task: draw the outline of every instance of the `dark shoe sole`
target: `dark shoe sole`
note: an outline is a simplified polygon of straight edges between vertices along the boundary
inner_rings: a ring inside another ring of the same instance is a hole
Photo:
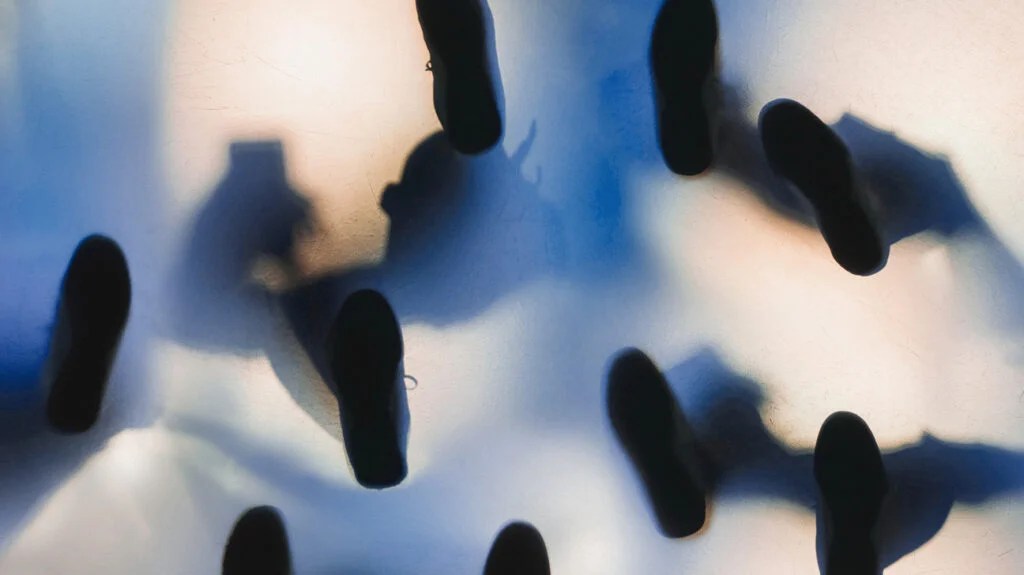
[[[492,81],[487,45],[487,32],[481,0],[417,0],[416,4],[420,23],[431,58],[431,65],[434,76],[434,91],[435,109],[442,126],[454,149],[464,154],[478,154],[496,145],[502,134],[502,122]]]
[[[661,531],[668,537],[676,538],[692,535],[704,526],[706,514],[706,496],[698,474],[697,449],[693,433],[661,372],[642,351],[631,349],[620,354],[613,363],[608,379],[607,400],[610,419],[619,440],[640,475],[654,509]]]
[[[127,262],[121,248],[111,239],[93,234],[81,241],[72,256],[63,280],[51,355],[56,374],[52,382],[47,402],[47,418],[52,428],[62,433],[81,433],[91,428],[98,419],[108,380],[128,317],[131,300],[131,286]]]
[[[814,454],[814,473],[824,505],[826,553],[826,575],[877,575],[879,567],[877,550],[873,540],[874,532],[888,488],[886,474],[880,452],[874,437],[867,425],[860,417],[848,412],[839,412],[832,415],[824,422],[818,436]]]
[[[332,327],[328,340],[329,368],[339,396],[342,426],[347,450],[357,481],[365,487],[384,488],[399,484],[406,476],[407,471],[402,438],[402,424],[405,391],[401,364],[404,352],[400,326],[390,305],[381,293],[371,290],[361,290],[350,295],[343,304]]]
[[[770,166],[777,174],[791,183],[808,199],[815,211],[818,224],[836,262],[849,272],[858,275],[871,275],[884,267],[888,254],[888,247],[874,219],[871,208],[857,190],[852,162],[847,148],[829,127],[804,106],[792,100],[777,100],[765,106],[760,115],[759,128],[763,147]]]
[[[525,522],[514,522],[503,528],[493,543],[485,564],[484,575],[550,575],[549,560],[545,544],[541,535],[535,527]]]
[[[263,506],[250,509],[237,520],[226,544],[222,565],[222,575],[288,575],[292,573],[289,543],[285,527],[279,512],[273,507]]]
[[[659,142],[666,165],[677,174],[691,176],[698,175],[709,168],[713,160],[713,140],[708,98],[709,81],[713,80],[718,38],[717,19],[712,0],[667,0],[658,14],[653,30],[651,48],[651,66],[657,100],[657,113]]]

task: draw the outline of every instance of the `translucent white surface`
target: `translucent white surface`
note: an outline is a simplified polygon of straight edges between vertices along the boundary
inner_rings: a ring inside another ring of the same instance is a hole
[[[266,330],[256,346],[209,348],[175,338],[172,287],[194,218],[225,174],[233,141],[281,140],[290,184],[311,202],[316,226],[299,234],[294,257],[303,280],[381,260],[389,234],[378,197],[401,176],[407,155],[436,129],[425,48],[411,0],[182,0],[178,2],[0,0],[0,235],[0,355],[11,398],[31,393],[31,368],[45,352],[57,284],[75,241],[94,230],[116,237],[128,254],[135,290],[131,320],[99,428],[80,438],[18,437],[0,445],[0,574],[217,574],[224,542],[235,519],[250,505],[272,504],[284,511],[298,573],[480,573],[493,536],[508,519],[528,519],[543,533],[556,575],[659,573],[815,573],[815,511],[756,488],[757,481],[740,473],[717,500],[707,530],[682,542],[662,538],[605,417],[604,376],[611,356],[625,345],[643,348],[666,370],[683,403],[702,382],[690,359],[710,356],[763,388],[762,416],[769,431],[792,450],[810,450],[824,417],[837,410],[855,411],[870,424],[884,452],[918,442],[926,432],[943,441],[1024,450],[1019,259],[1024,253],[1020,187],[1024,146],[1024,47],[1019,34],[1024,5],[1013,0],[946,2],[719,0],[723,82],[745,91],[747,121],[774,97],[796,98],[831,124],[846,113],[948,162],[992,232],[919,233],[894,244],[886,269],[871,278],[852,277],[835,264],[817,230],[766,207],[746,182],[719,171],[695,180],[670,175],[657,152],[646,53],[657,2],[650,0],[491,1],[507,116],[502,148],[466,164],[479,198],[452,242],[426,247],[450,274],[439,280],[433,267],[403,270],[384,280],[403,319],[412,424],[407,481],[385,493],[360,490],[347,467],[333,401],[275,311],[234,307],[198,330]],[[1021,573],[1024,512],[1020,495],[1010,490],[978,502],[965,493],[936,535],[885,572]],[[933,461],[921,479],[942,481],[946,461]],[[1009,482],[1024,487],[1024,470],[1018,463]],[[237,219],[265,216],[240,204]]]

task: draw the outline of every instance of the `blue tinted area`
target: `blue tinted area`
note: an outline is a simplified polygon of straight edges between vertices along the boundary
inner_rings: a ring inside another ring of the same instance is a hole
[[[511,349],[493,365],[522,373],[523,420],[467,429],[440,452],[412,485],[384,493],[350,490],[294,465],[233,426],[230,405],[220,423],[179,413],[172,432],[196,440],[305,508],[289,520],[300,560],[321,565],[323,572],[415,572],[452,565],[451,573],[485,553],[491,533],[480,528],[499,512],[512,514],[517,496],[553,501],[562,495],[524,487],[510,478],[545,474],[518,440],[519,425],[554,445],[563,433],[589,441],[614,466],[628,464],[607,432],[600,354],[612,354],[622,332],[654,343],[665,333],[647,332],[644,303],[662,287],[637,214],[644,191],[633,178],[664,169],[657,145],[648,58],[650,30],[660,1],[555,2],[537,9],[549,19],[542,37],[555,65],[539,67],[525,92],[541,105],[525,112],[501,98],[513,112],[529,118],[505,144],[472,159],[455,155],[439,133],[408,143],[405,165],[393,182],[373,182],[389,227],[384,261],[347,270],[278,295],[251,281],[247,273],[255,259],[269,255],[290,264],[294,229],[309,223],[312,209],[285,176],[294,152],[273,139],[235,142],[228,151],[231,162],[174,241],[184,256],[171,262],[159,259],[164,193],[156,162],[160,149],[158,119],[166,19],[164,3],[115,0],[73,3],[53,0],[18,4],[18,87],[23,126],[0,160],[0,411],[30,411],[42,396],[41,375],[62,273],[77,241],[97,231],[121,242],[131,266],[135,294],[130,330],[160,315],[172,319],[162,337],[209,354],[267,356],[283,386],[307,413],[317,412],[310,374],[295,366],[304,352],[322,369],[322,338],[342,298],[353,289],[374,287],[387,295],[404,325],[458,328],[539,282],[566,287],[567,299],[517,315],[525,349]],[[784,502],[812,513],[817,502],[809,453],[772,434],[761,415],[769,393],[761,383],[739,374],[711,347],[673,365],[662,365],[684,411],[718,458],[718,499]],[[928,232],[947,240],[965,232],[983,237],[997,268],[993,289],[1012,302],[1002,320],[1020,327],[1023,279],[1019,263],[980,218],[950,163],[852,115],[834,125],[888,210],[893,241]],[[883,454],[894,483],[906,486],[888,525],[887,565],[918,548],[940,531],[954,505],[980,505],[1023,489],[1021,454],[989,445],[926,438]],[[12,532],[119,427],[115,425],[79,444],[0,438],[0,484],[5,511],[0,517],[0,540]],[[725,64],[727,91],[734,90],[718,168],[769,207],[810,227],[814,220],[766,169],[754,124],[742,112],[744,59],[731,59]],[[200,517],[219,523],[253,501],[200,462],[187,461],[188,490]],[[719,2],[724,41],[733,50],[755,50],[776,34],[767,2]],[[653,529],[629,555],[666,553]],[[193,385],[245,385],[248,372],[225,384],[218,372]],[[123,360],[145,365],[145,344],[123,349]],[[141,389],[150,382],[141,368],[123,389]],[[631,484],[622,490],[638,510],[646,503]],[[287,348],[276,323],[306,347]],[[346,466],[340,442],[332,465]],[[197,532],[216,538],[216,529],[204,524]],[[343,538],[323,524],[350,528]],[[169,278],[156,273],[165,263],[174,269]],[[936,479],[923,487],[913,482],[924,475]],[[679,177],[679,194],[694,191]],[[690,294],[678,293],[681,310]],[[337,421],[318,421],[327,430]]]
[[[18,127],[4,136],[0,174],[0,443],[0,492],[5,494],[0,523],[0,540],[13,541],[22,526],[56,489],[119,430],[147,421],[148,379],[143,376],[147,357],[145,334],[155,284],[154,240],[160,236],[164,190],[158,175],[159,80],[162,75],[165,1],[101,0],[85,3],[42,0],[15,3],[13,88],[17,119],[0,124]],[[116,239],[127,256],[133,281],[133,309],[108,389],[116,389],[118,402],[108,402],[100,422],[87,433],[72,439],[45,430],[44,403],[48,385],[42,380],[63,272],[79,240],[95,232]]]
[[[88,4],[48,1],[17,3],[14,87],[17,105],[17,131],[4,137],[4,159],[0,173],[0,235],[0,270],[0,341],[14,342],[14,350],[6,346],[0,354],[0,387],[18,395],[39,386],[39,369],[45,355],[61,277],[76,243],[90,233],[103,233],[120,242],[133,265],[143,265],[159,223],[162,189],[157,177],[157,101],[163,46],[163,2],[140,3],[123,0],[104,0]],[[153,281],[140,274],[142,287]]]

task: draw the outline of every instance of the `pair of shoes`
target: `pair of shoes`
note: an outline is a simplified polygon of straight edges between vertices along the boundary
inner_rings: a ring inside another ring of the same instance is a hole
[[[491,73],[497,63],[491,63],[488,52],[489,40],[483,0],[416,0],[418,16],[431,59],[427,69],[434,73],[434,106],[441,124],[454,149],[465,154],[478,154],[494,146],[502,135],[502,122]]]
[[[222,562],[222,575],[290,575],[293,570],[287,532],[280,511],[273,507],[261,506],[250,509],[237,520],[227,541]],[[525,522],[513,522],[503,528],[492,545],[484,567],[484,575],[551,575],[546,548],[542,537],[535,527]]]
[[[872,207],[855,180],[855,173],[846,147],[832,131],[806,108],[791,100],[777,100],[762,109],[759,126],[763,148],[772,169],[796,187],[811,203],[824,237],[836,261],[846,270],[857,275],[869,275],[884,267],[889,248],[878,227]],[[711,0],[666,0],[656,19],[652,36],[651,65],[657,99],[659,141],[666,164],[676,174],[691,176],[701,174],[711,166],[713,159],[712,107],[716,99],[713,91],[718,33],[715,11]]]
[[[400,328],[388,302],[377,292],[366,290],[351,294],[338,314],[328,345],[332,376],[338,389],[347,448],[358,481],[365,486],[380,488],[396,485],[406,476],[401,424],[406,414],[404,381],[401,369],[403,346]],[[84,239],[74,251],[63,280],[50,358],[55,373],[47,399],[46,414],[51,427],[62,433],[81,433],[91,428],[98,419],[107,383],[128,318],[131,296],[131,287],[126,258],[118,244],[107,237],[93,235]]]
[[[657,95],[659,136],[666,163],[676,173],[695,176],[708,168],[712,158],[712,132],[708,110],[709,90],[714,71],[718,36],[717,20],[711,0],[667,0],[656,19],[651,46],[652,72]],[[420,23],[431,58],[427,69],[434,73],[434,101],[436,113],[454,149],[467,154],[479,153],[495,145],[502,134],[502,121],[492,80],[493,65],[488,54],[488,33],[482,0],[417,0],[416,5]]]
[[[691,536],[705,525],[708,491],[702,473],[698,440],[661,372],[649,357],[639,350],[629,349],[619,354],[610,369],[607,385],[607,401],[610,419],[618,439],[639,474],[663,534],[673,538]],[[853,413],[839,412],[827,418],[820,431],[814,453],[814,473],[822,496],[826,528],[828,575],[877,575],[878,557],[873,535],[887,490],[887,479],[877,443],[865,422]]]

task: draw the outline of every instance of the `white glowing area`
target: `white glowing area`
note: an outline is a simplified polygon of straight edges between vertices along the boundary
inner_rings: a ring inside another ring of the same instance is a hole
[[[177,2],[173,9],[167,58],[164,129],[167,138],[165,171],[175,199],[171,208],[185,220],[225,173],[227,149],[232,141],[273,139],[282,141],[291,184],[315,204],[326,229],[301,256],[310,274],[376,258],[385,240],[386,230],[377,208],[378,196],[388,182],[398,177],[410,146],[438,128],[431,101],[431,75],[424,70],[428,57],[414,10],[399,10],[400,3],[365,5],[353,2],[263,0],[222,2],[214,6],[198,1]]]
[[[405,371],[417,381],[410,393],[409,476],[400,487],[382,492],[363,491],[354,481],[342,443],[336,402],[279,313],[268,311],[260,344],[245,349],[204,349],[178,340],[163,325],[175,312],[164,289],[196,217],[227,172],[233,142],[280,141],[289,184],[311,204],[313,227],[296,232],[297,277],[286,277],[273,261],[254,270],[276,297],[295,285],[355,266],[380,262],[388,242],[388,222],[378,203],[385,187],[402,179],[407,157],[438,125],[432,102],[432,75],[412,0],[181,0],[168,3],[154,109],[154,144],[160,185],[151,198],[112,176],[113,199],[93,190],[96,208],[80,218],[94,227],[107,223],[131,236],[126,247],[138,284],[129,343],[135,361],[121,360],[108,402],[117,407],[144,405],[148,417],[114,425],[76,448],[87,452],[0,535],[0,574],[74,573],[78,575],[218,573],[223,544],[235,519],[250,505],[271,504],[283,510],[297,573],[480,573],[492,539],[506,521],[531,521],[543,533],[555,575],[817,573],[815,511],[767,493],[734,494],[715,500],[706,530],[679,541],[660,537],[638,481],[606,421],[604,378],[612,354],[629,345],[644,349],[667,372],[710,349],[731,373],[750,380],[765,393],[758,410],[768,433],[793,454],[811,450],[822,421],[833,411],[855,411],[870,424],[884,452],[925,438],[1024,450],[1021,319],[1007,302],[1021,298],[1001,267],[1023,256],[1024,42],[1018,37],[1024,3],[995,1],[978,4],[838,0],[833,2],[719,0],[723,82],[743,89],[745,122],[776,97],[803,102],[830,125],[848,112],[949,164],[1006,253],[994,253],[992,238],[925,232],[904,238],[893,246],[886,269],[869,278],[851,276],[835,264],[818,230],[767,207],[749,183],[721,172],[684,180],[666,171],[655,149],[649,76],[645,65],[656,0],[491,1],[506,109],[505,138],[488,160],[528,147],[510,179],[525,182],[492,220],[482,221],[478,243],[450,251],[492,255],[430,296],[458,300],[460,283],[513,271],[477,311],[404,323]],[[886,574],[1023,572],[1024,500],[1018,492],[972,504],[955,502],[936,536],[885,570]],[[84,67],[117,67],[120,37],[100,34],[110,19],[144,19],[126,0],[105,0],[62,56],[82,50]],[[25,102],[5,97],[21,94],[13,35],[24,32],[2,20],[15,4],[0,0],[0,126],[21,126]],[[33,37],[61,44],[54,30],[77,29],[55,2],[39,2]],[[82,98],[83,103],[136,104],[134,87],[110,86]],[[154,221],[118,213],[126,196],[160,213]],[[39,341],[51,310],[39,304],[25,322]],[[474,172],[483,194],[496,194],[505,180]],[[59,271],[64,243],[39,249]],[[558,224],[544,227],[528,208],[550,208]],[[99,172],[121,170],[114,143]],[[128,23],[110,33],[121,35],[130,51]],[[525,256],[544,251],[536,271]],[[12,135],[14,152],[31,148]]]

